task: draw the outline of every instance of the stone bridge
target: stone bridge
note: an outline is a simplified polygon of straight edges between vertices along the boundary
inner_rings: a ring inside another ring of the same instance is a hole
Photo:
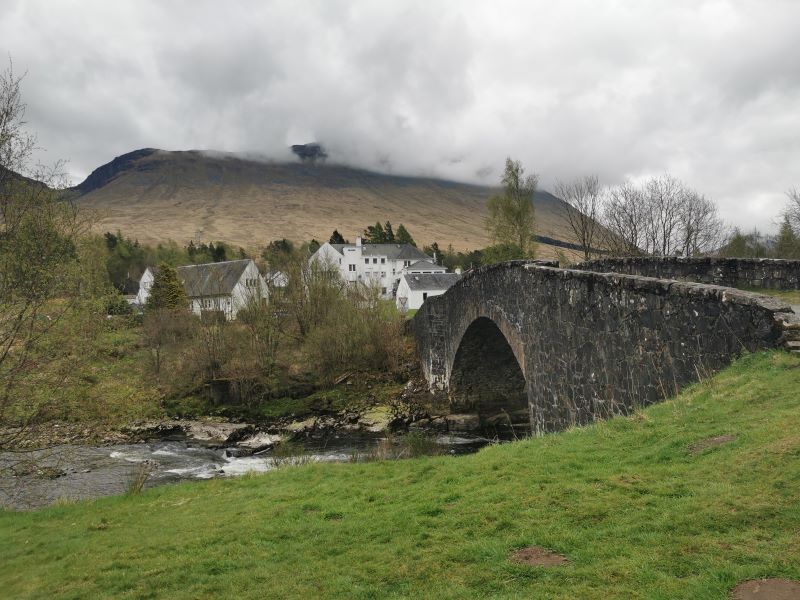
[[[448,394],[452,412],[478,412],[484,425],[523,415],[535,435],[626,413],[676,393],[682,387],[722,368],[743,351],[780,347],[800,337],[800,321],[789,306],[774,298],[720,286],[624,274],[559,268],[553,263],[515,261],[472,271],[443,295],[427,299],[412,321],[423,371],[432,390]]]

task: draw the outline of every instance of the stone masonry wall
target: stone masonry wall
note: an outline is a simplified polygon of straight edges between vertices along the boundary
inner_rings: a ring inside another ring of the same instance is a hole
[[[757,288],[791,290],[800,288],[800,260],[764,259],[652,257],[628,257],[599,259],[577,264],[574,269],[598,272],[611,272],[667,279],[685,280],[741,288]]]
[[[533,432],[547,432],[630,411],[673,394],[683,386],[724,367],[742,351],[776,347],[783,342],[785,322],[796,318],[789,307],[773,298],[717,286],[617,274],[561,269],[514,261],[470,272],[444,295],[428,299],[412,321],[423,370],[431,387],[451,392],[450,379],[464,332],[477,318],[486,317],[494,323],[506,339],[524,375]],[[480,361],[481,344],[471,343],[458,360]],[[502,386],[500,370],[497,376],[485,375],[478,380],[490,390]]]

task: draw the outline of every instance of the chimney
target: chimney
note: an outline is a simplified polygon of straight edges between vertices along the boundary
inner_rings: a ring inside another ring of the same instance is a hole
[[[356,236],[356,241],[355,243],[356,247],[361,247],[362,245],[362,237],[359,235],[360,236]]]

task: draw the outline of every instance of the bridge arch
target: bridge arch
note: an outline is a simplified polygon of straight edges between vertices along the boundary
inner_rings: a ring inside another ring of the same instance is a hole
[[[791,349],[800,339],[800,317],[787,305],[777,300],[730,288],[632,275],[558,268],[533,262],[510,262],[471,271],[443,295],[428,299],[414,317],[412,325],[423,372],[432,391],[447,392],[454,412],[462,406],[486,401],[490,407],[503,396],[490,388],[504,377],[524,387],[528,401],[531,430],[536,433],[555,431],[616,414],[622,414],[670,395],[699,376],[722,368],[743,351],[785,346]],[[474,392],[483,389],[483,398]]]
[[[528,387],[525,376],[524,348],[520,337],[501,320],[499,324],[487,316],[479,316],[468,324],[461,335],[449,366],[448,394],[452,411],[477,413],[485,427],[506,427],[512,423],[529,423]]]

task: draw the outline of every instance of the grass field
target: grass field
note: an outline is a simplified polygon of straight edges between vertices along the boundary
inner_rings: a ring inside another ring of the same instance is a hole
[[[755,290],[751,289],[751,291],[757,291],[757,292],[773,296],[785,301],[789,304],[795,306],[800,306],[800,290],[769,290],[759,289]]]
[[[219,480],[157,488],[143,494],[54,507],[33,513],[0,513],[0,595],[11,598],[488,598],[592,598],[723,599],[738,581],[769,576],[800,577],[800,359],[781,352],[748,355],[712,379],[688,389],[677,398],[633,415],[560,434],[493,447],[467,457],[439,457],[360,464],[308,465],[235,480]],[[510,551],[535,544],[564,554],[570,562],[560,567],[529,567],[508,561]],[[724,444],[707,440],[731,435]]]

